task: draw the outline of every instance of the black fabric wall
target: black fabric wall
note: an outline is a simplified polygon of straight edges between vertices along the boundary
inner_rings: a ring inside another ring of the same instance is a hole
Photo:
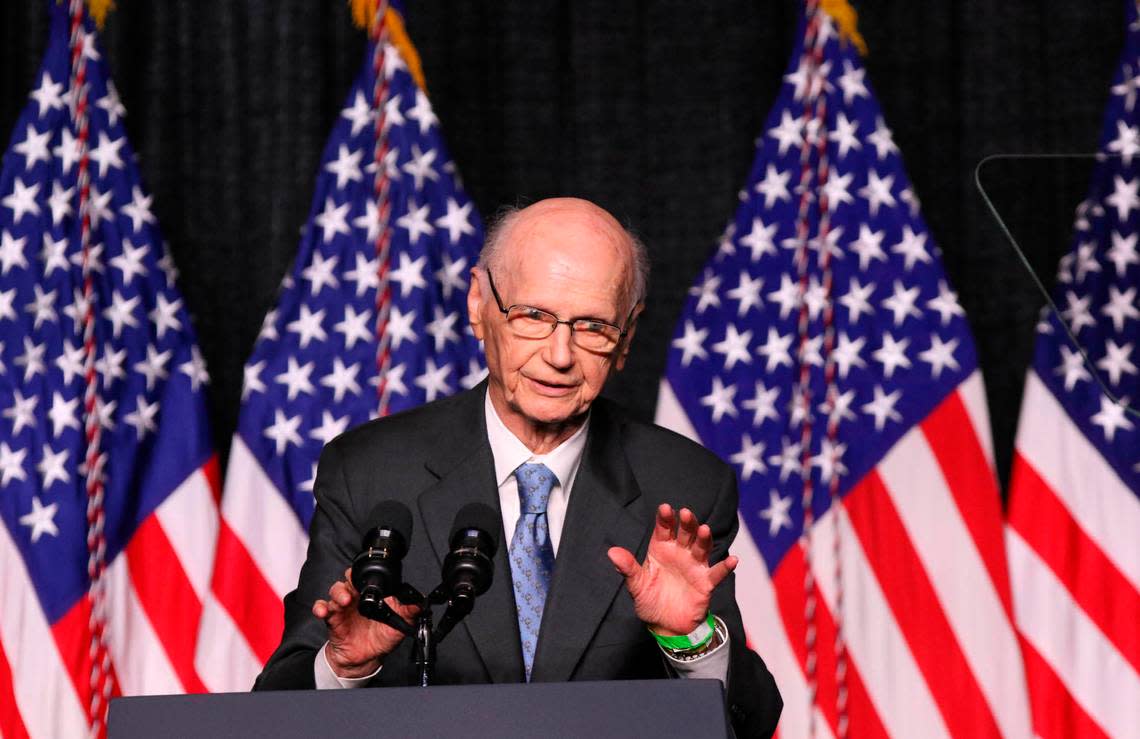
[[[512,0],[498,2],[408,0],[407,25],[424,63],[429,92],[465,183],[485,217],[504,204],[569,193],[596,200],[632,225],[648,242],[655,263],[650,298],[627,369],[606,391],[650,419],[671,333],[687,290],[731,213],[790,53],[799,5],[790,0],[690,2],[675,0]],[[325,136],[363,59],[364,35],[351,25],[347,4],[338,0],[119,0],[103,35],[127,117],[127,127],[182,276],[181,281],[213,379],[211,400],[213,430],[223,453],[236,422],[243,362],[294,254]],[[856,3],[868,47],[868,72],[976,336],[986,381],[1001,473],[1007,475],[1021,391],[1040,300],[974,189],[974,168],[987,154],[1094,151],[1124,28],[1121,3],[1011,0]],[[1074,207],[1084,193],[1089,161],[996,163],[983,174],[1039,271],[1049,276],[1066,245]],[[47,32],[45,0],[5,0],[0,11],[0,133],[6,142],[33,83]]]

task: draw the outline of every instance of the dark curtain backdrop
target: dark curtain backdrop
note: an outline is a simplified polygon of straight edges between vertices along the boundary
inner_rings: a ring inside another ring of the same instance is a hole
[[[731,213],[790,53],[799,6],[789,0],[743,2],[512,0],[504,2],[408,1],[407,26],[423,60],[429,91],[460,173],[484,216],[507,204],[561,194],[585,196],[604,205],[644,235],[655,263],[650,298],[627,369],[606,391],[650,419],[670,337],[686,292]],[[363,60],[364,38],[340,0],[119,0],[103,36],[145,180],[155,195],[155,210],[182,274],[181,281],[212,376],[212,425],[223,454],[236,423],[243,364],[282,277],[293,261],[324,139]],[[999,468],[1007,475],[1025,370],[1030,358],[1040,299],[981,202],[973,181],[975,167],[987,154],[1093,151],[1124,29],[1121,2],[978,0],[971,2],[856,2],[861,30],[870,48],[867,73],[901,149],[924,212],[973,327],[988,390]],[[1040,273],[1049,275],[1066,247],[1074,207],[1084,193],[1089,161],[997,163],[983,173]],[[45,0],[4,0],[0,14],[0,131],[6,143],[34,81],[47,30]]]

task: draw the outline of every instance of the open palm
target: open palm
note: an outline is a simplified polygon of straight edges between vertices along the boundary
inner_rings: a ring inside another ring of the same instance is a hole
[[[638,616],[653,632],[667,636],[688,634],[706,619],[713,590],[737,565],[737,557],[730,556],[710,568],[709,557],[713,544],[710,527],[700,523],[692,512],[684,508],[677,513],[667,503],[658,507],[656,520],[645,561],[639,564],[633,554],[621,547],[612,547],[607,554],[617,570],[624,576]]]

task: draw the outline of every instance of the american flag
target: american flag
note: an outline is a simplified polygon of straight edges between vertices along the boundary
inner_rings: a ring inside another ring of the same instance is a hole
[[[658,421],[698,440],[737,468],[740,484],[737,591],[751,644],[771,668],[786,703],[778,730],[780,736],[1028,736],[1029,720],[1021,658],[1012,619],[1000,509],[982,381],[964,313],[951,287],[854,43],[858,37],[850,26],[841,31],[817,2],[807,2],[784,83],[757,144],[757,154],[739,208],[688,299],[674,338],[659,399]]]
[[[1061,315],[1049,312],[1039,325],[1035,358],[1026,380],[1012,476],[1007,542],[1017,629],[1023,645],[1035,733],[1042,737],[1140,736],[1140,410],[1140,351],[1140,255],[1137,248],[1140,222],[1140,24],[1135,3],[1127,3],[1127,37],[1104,119],[1101,150],[1087,197],[1077,208],[1072,250],[1062,259],[1053,296]]]
[[[296,265],[284,281],[278,303],[268,315],[245,370],[242,407],[228,465],[212,597],[206,605],[197,661],[211,690],[247,690],[279,641],[283,623],[282,597],[294,588],[306,552],[308,526],[314,510],[313,485],[318,458],[324,444],[345,430],[377,416],[414,407],[477,384],[485,374],[481,350],[466,324],[466,281],[482,244],[482,224],[449,159],[436,117],[423,88],[413,76],[419,65],[396,10],[380,8],[363,66],[327,143]]]
[[[15,125],[0,177],[0,626],[0,735],[55,737],[101,734],[108,698],[121,694],[204,691],[193,662],[203,595],[209,588],[217,526],[217,466],[208,432],[203,390],[207,377],[185,306],[175,285],[175,272],[125,134],[123,110],[83,2],[52,3],[49,45],[27,105]]]

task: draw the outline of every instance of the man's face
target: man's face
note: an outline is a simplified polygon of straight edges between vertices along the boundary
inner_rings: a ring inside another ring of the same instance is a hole
[[[505,234],[498,271],[492,273],[504,306],[523,304],[547,311],[564,320],[592,318],[622,327],[627,317],[622,293],[628,258],[624,232],[609,215],[584,201],[559,200],[542,202],[523,211]],[[572,339],[569,326],[559,324],[552,335],[543,339],[522,338],[513,333],[490,291],[485,275],[475,272],[467,300],[474,334],[484,342],[489,373],[489,393],[497,412],[511,430],[525,440],[529,431],[562,425],[583,415],[602,388],[612,368],[623,367],[631,333],[611,352],[603,354],[582,349]]]

